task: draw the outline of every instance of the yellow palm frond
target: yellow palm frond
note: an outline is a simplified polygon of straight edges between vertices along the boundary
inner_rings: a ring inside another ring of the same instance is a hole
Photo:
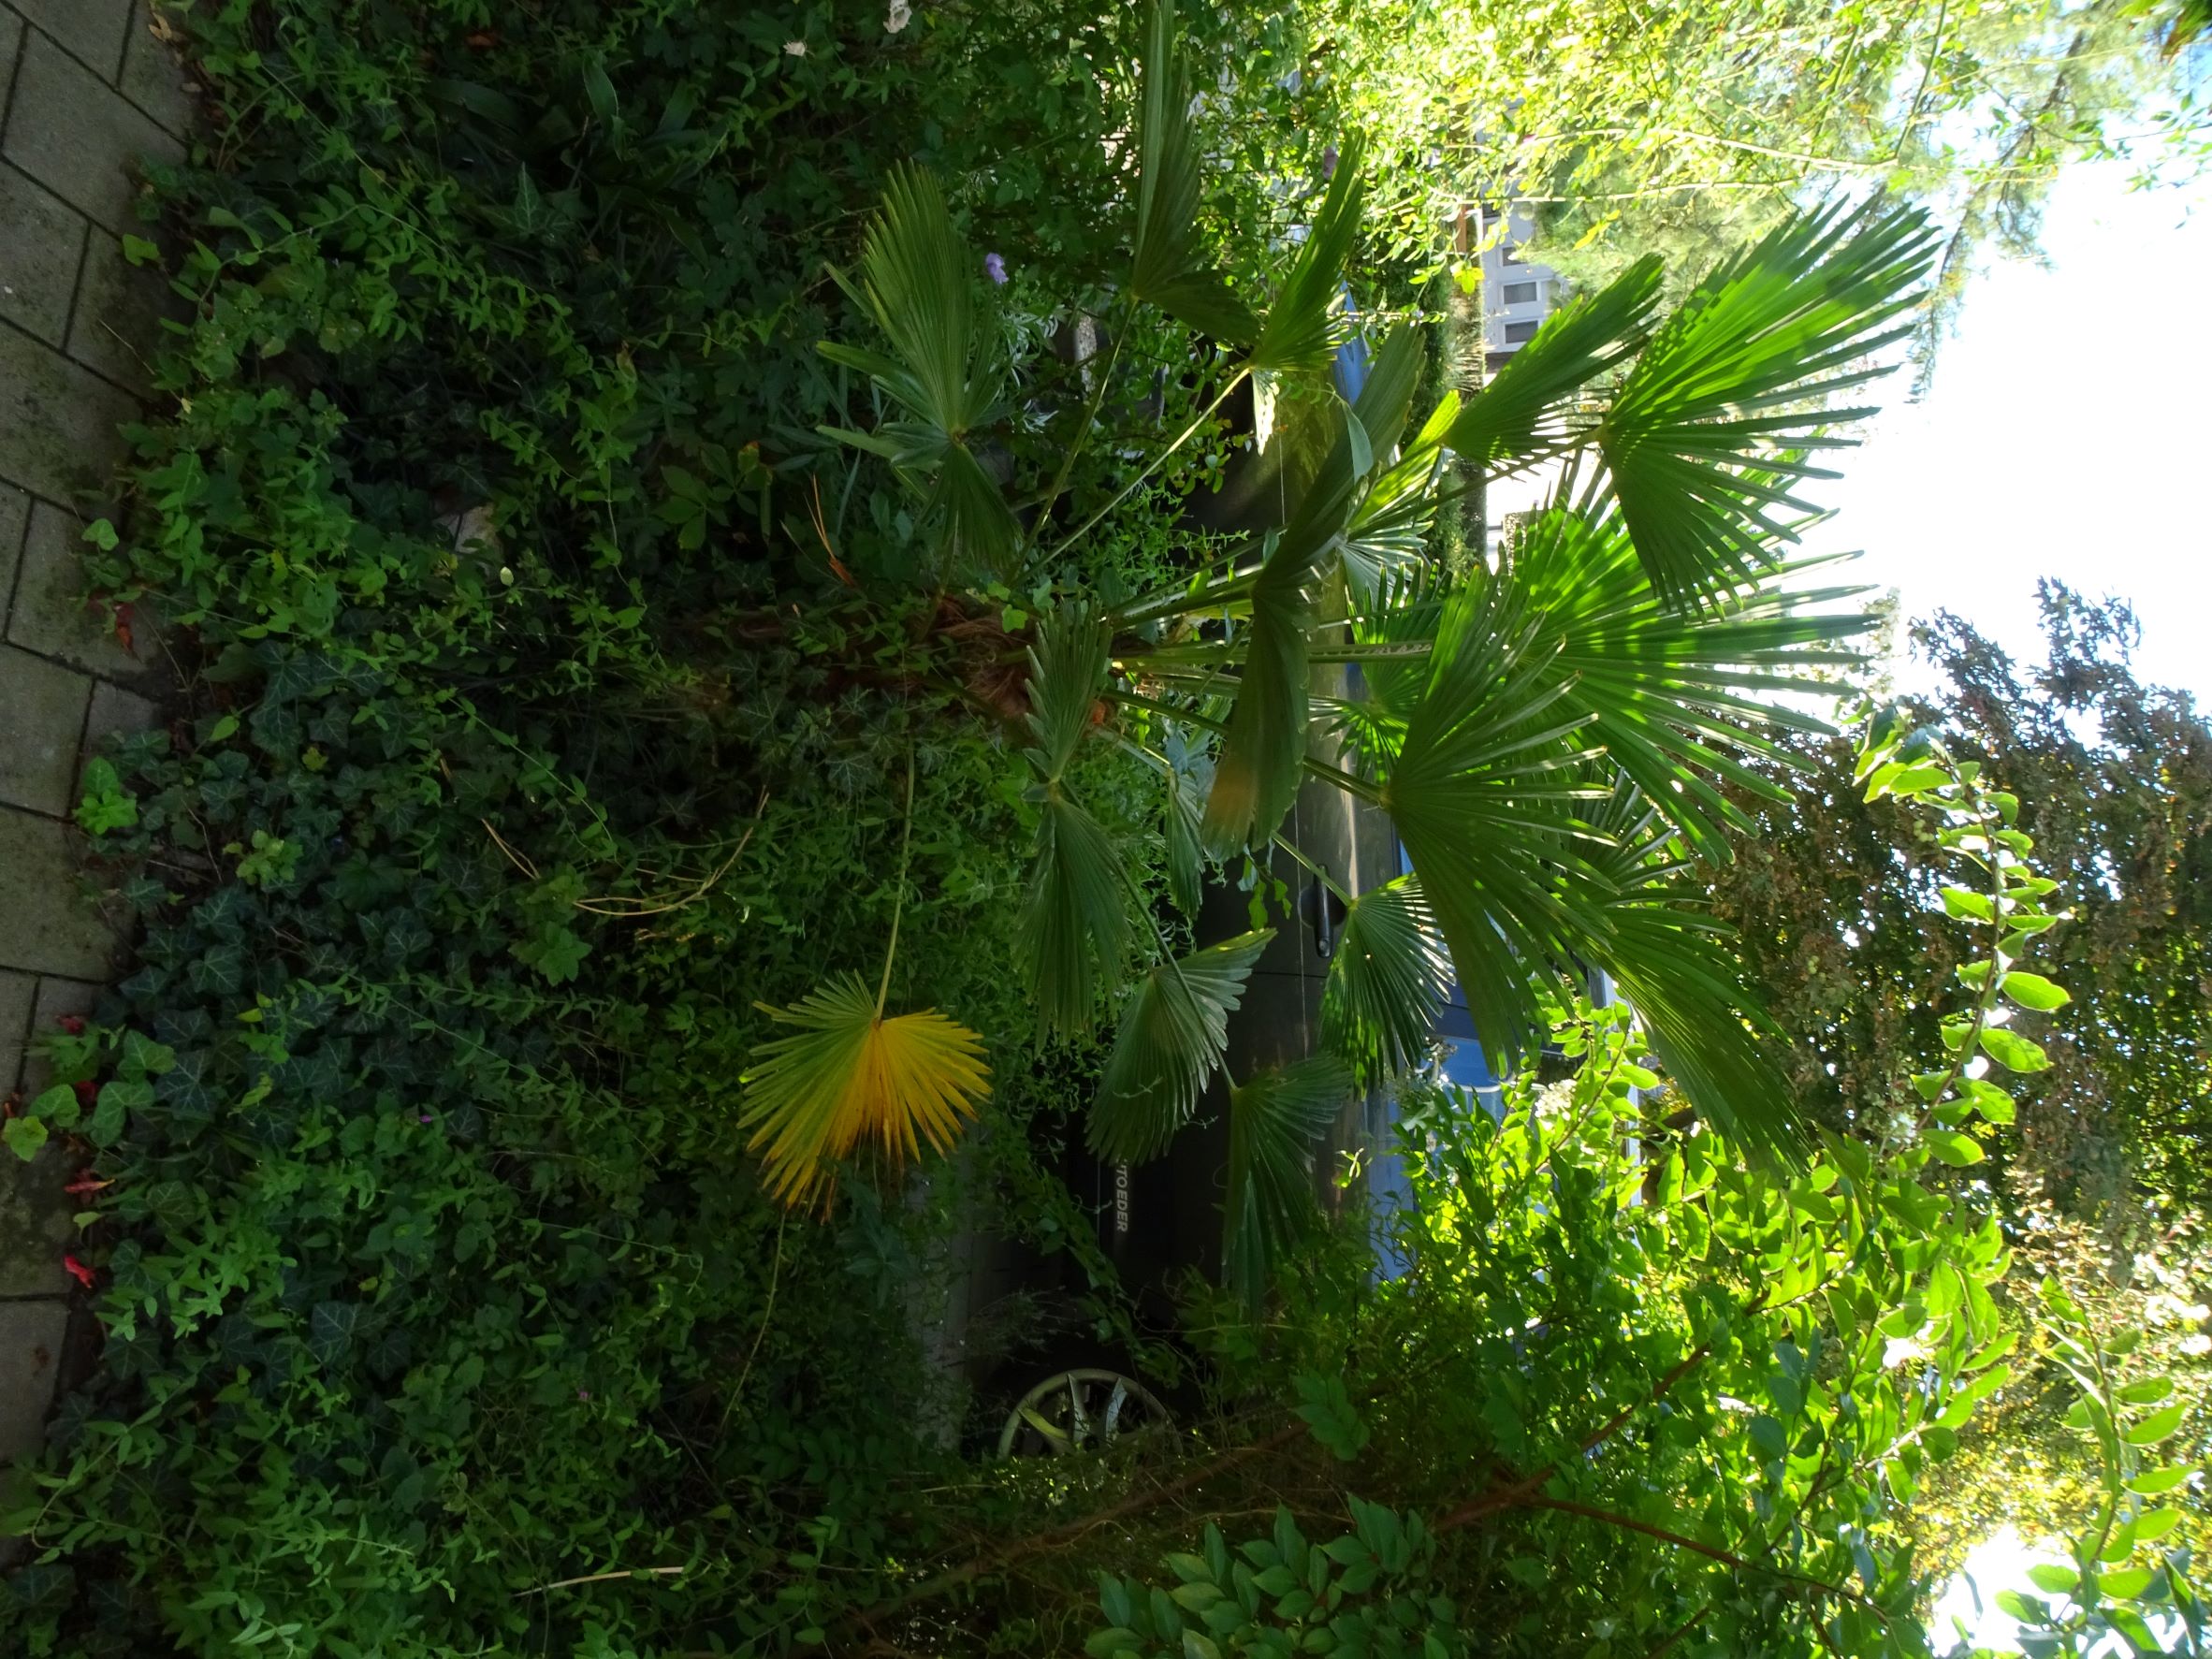
[[[748,1097],[739,1126],[754,1129],[747,1149],[763,1151],[770,1191],[782,1203],[798,1204],[826,1194],[834,1178],[827,1166],[868,1142],[877,1142],[895,1162],[918,1154],[921,1138],[940,1153],[948,1149],[990,1090],[979,1036],[935,1010],[883,1018],[879,1001],[855,975],[845,975],[808,994],[789,1010],[760,1005],[772,1018],[799,1031],[761,1044],[743,1081]]]

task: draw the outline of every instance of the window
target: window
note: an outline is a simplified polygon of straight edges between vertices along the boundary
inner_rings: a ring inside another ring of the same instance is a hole
[[[1532,320],[1521,322],[1509,322],[1505,326],[1504,342],[1507,344],[1523,343],[1534,338],[1541,326],[1540,322]]]
[[[1511,242],[1501,242],[1499,249],[1501,262],[1506,265],[1521,265],[1524,263],[1519,253],[1519,244]]]
[[[1536,282],[1506,283],[1502,288],[1502,302],[1507,306],[1536,302],[1539,295],[1539,286]]]

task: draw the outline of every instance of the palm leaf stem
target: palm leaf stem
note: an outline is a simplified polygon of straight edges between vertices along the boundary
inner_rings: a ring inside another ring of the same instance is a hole
[[[1295,862],[1348,906],[1354,901],[1355,895],[1334,879],[1324,866],[1317,864],[1301,851],[1295,844],[1278,834],[1271,838],[1272,845],[1288,853]]]
[[[1183,706],[1151,698],[1126,690],[1110,689],[1103,694],[1113,701],[1155,711],[1217,733],[1226,733],[1229,721],[1201,715]],[[1382,806],[1380,787],[1361,778],[1308,755],[1302,761],[1303,771],[1373,805]]]
[[[1093,392],[1076,437],[1067,446],[1060,464],[1037,506],[1037,522],[1041,531],[1060,493],[1066,487],[1084,444],[1084,440],[1096,429],[1096,421],[1118,361],[1128,330],[1128,315],[1135,302],[1125,299],[1122,308],[1122,326],[1113,331],[1106,364],[1099,371]],[[1023,572],[1026,578],[1044,558],[1043,548],[1037,548]]]
[[[910,746],[908,760],[900,866],[895,894],[895,905],[886,953],[876,1002],[876,1019],[881,1021],[886,1005],[892,968],[895,960],[906,887],[910,866],[912,808],[915,776],[914,753]]]
[[[1058,542],[1052,550],[1055,554],[1062,553],[1126,501],[1168,459],[1204,427],[1250,371],[1249,365],[1242,365],[1235,371],[1211,403],[1163,450],[1150,460],[1106,503]]]

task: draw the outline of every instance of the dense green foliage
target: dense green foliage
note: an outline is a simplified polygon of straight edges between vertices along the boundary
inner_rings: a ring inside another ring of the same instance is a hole
[[[1869,793],[1903,799],[1931,831],[1963,950],[1925,1070],[1903,1077],[1913,1106],[1857,1134],[1827,1137],[1808,1168],[1784,1171],[1749,1162],[1661,1084],[1623,1010],[1579,1010],[1564,1030],[1572,1080],[1541,1087],[1533,1070],[1509,1082],[1498,1118],[1447,1092],[1404,1126],[1418,1203],[1395,1217],[1405,1276],[1375,1287],[1317,1273],[1283,1327],[1225,1337],[1226,1357],[1296,1385],[1310,1439],[1253,1474],[1217,1470],[1216,1514],[1270,1492],[1285,1503],[1273,1532],[1208,1527],[1202,1552],[1171,1553],[1157,1580],[1103,1579],[1092,1654],[1174,1654],[1187,1628],[1237,1653],[1906,1654],[1950,1652],[1950,1633],[1924,1634],[1914,1614],[1929,1582],[1910,1525],[1914,1498],[1955,1455],[1977,1409],[2051,1367],[2069,1382],[2068,1421],[2092,1444],[2066,1567],[2038,1568],[2041,1596],[2001,1593],[2034,1652],[2082,1652],[2117,1631],[2139,1652],[2201,1652],[2206,1620],[2175,1536],[2192,1464],[2168,1462],[2186,1404],[2139,1360],[2142,1332],[2090,1321],[2058,1280],[2014,1270],[2005,1227],[1970,1175],[2015,1112],[2008,1085],[2047,1064],[2010,1014],[2064,1004],[2065,992],[2024,964],[2055,920],[2014,799],[1899,723],[1879,722],[1856,769]],[[1316,1548],[1297,1525],[1349,1514],[1352,1530]]]
[[[2127,663],[2134,621],[2122,605],[2094,604],[2049,583],[2043,589],[2047,647],[2042,662],[2016,665],[1958,617],[1944,615],[1916,631],[1917,647],[1942,674],[1939,691],[1912,702],[1913,718],[2016,785],[2045,866],[2067,888],[2070,919],[2046,948],[2074,999],[2048,1016],[2053,1066],[2023,1087],[2020,1124],[2002,1148],[2005,1160],[2068,1207],[2086,1213],[2146,1190],[2195,1209],[2211,1190],[2201,1147],[2210,1100],[2201,1058],[2212,1031],[2212,915],[2205,910],[2212,848],[2212,729],[2186,694],[2140,684]],[[1851,783],[1848,748],[1830,740],[1795,740],[1800,787],[1787,801],[1744,802],[1760,823],[1733,864],[1705,872],[1719,914],[1735,925],[1771,1010],[1797,1042],[1791,1075],[1802,1098],[1834,1126],[1876,1120],[1891,1104],[1899,1061],[1933,1035],[1923,998],[1957,963],[1929,865],[1934,847],[1886,802],[1864,802]]]
[[[150,595],[199,654],[188,751],[146,737],[114,757],[121,800],[96,844],[106,880],[146,922],[141,962],[62,1073],[108,1081],[82,1134],[102,1179],[104,1375],[64,1408],[50,1472],[14,1518],[61,1555],[12,1579],[7,1620],[36,1650],[395,1652],[789,1637],[834,1576],[929,1529],[912,1493],[940,1455],[912,1429],[930,1387],[910,1335],[915,1218],[857,1201],[830,1230],[780,1228],[735,1134],[738,1071],[768,1023],[751,1006],[869,959],[894,901],[889,881],[852,879],[894,857],[905,764],[916,761],[911,876],[930,912],[899,964],[1016,1054],[1028,1019],[999,967],[1011,953],[1006,858],[1032,817],[993,747],[939,739],[940,707],[886,666],[913,614],[860,603],[831,574],[803,466],[847,384],[812,348],[840,299],[823,270],[889,157],[913,152],[980,183],[975,218],[1017,270],[1014,297],[1080,292],[1107,247],[1117,42],[1087,12],[1035,7],[886,34],[880,9],[551,6],[509,31],[475,4],[197,7],[189,38],[217,101],[201,167],[171,175],[160,198],[194,319],[160,369],[172,414],[139,431],[133,511],[95,574],[113,592]],[[910,525],[896,491],[829,474],[822,511],[851,569],[898,564]],[[684,1573],[535,1594],[531,1587],[632,1564]],[[1010,1125],[1051,1095],[1014,1067],[998,1092]],[[1018,1184],[1028,1163],[1019,1132],[993,1141]],[[1194,50],[1264,54],[1264,29]],[[1023,1215],[1069,1234],[1047,1187]]]
[[[2212,152],[2206,51],[2190,0],[1963,0],[1930,6],[1913,0],[1669,0],[1632,6],[1589,6],[1567,0],[1463,0],[1450,6],[1343,0],[1315,8],[1335,85],[1392,154],[1426,162],[1398,174],[1429,215],[1474,201],[1522,200],[1535,210],[1544,260],[1586,282],[1658,251],[1679,274],[1694,273],[1810,202],[1882,189],[1937,207],[1948,232],[1929,337],[1963,295],[1971,271],[1990,255],[2033,255],[2045,197],[2062,167],[2106,160],[2146,181],[2190,177]]]
[[[1361,105],[1314,19],[1223,9],[1153,27],[1115,7],[544,2],[509,18],[478,0],[206,0],[181,19],[211,101],[208,138],[154,197],[188,316],[159,369],[163,413],[137,429],[127,508],[90,538],[102,589],[156,606],[192,669],[178,733],[135,736],[89,771],[80,814],[103,884],[142,924],[139,963],[84,1031],[49,1034],[57,1084],[9,1121],[11,1148],[55,1137],[84,1162],[103,1362],[4,1517],[32,1550],[0,1594],[0,1629],[29,1653],[380,1654],[1055,1651],[1081,1643],[1095,1587],[1122,1645],[1205,1653],[1174,1609],[1230,1609],[1261,1652],[1322,1609],[1349,1623],[1302,1649],[1465,1651],[1467,1631],[1549,1652],[1559,1615],[1608,1653],[1654,1637],[1720,1651],[1879,1650],[1924,1587],[1888,1520],[1998,1361],[2000,1237],[1976,1202],[1928,1177],[1978,1159],[1984,1084],[1943,1079],[1919,1114],[1808,1159],[1678,855],[1717,856],[1745,819],[1769,692],[1860,623],[1768,585],[1785,490],[1811,477],[1819,408],[1904,327],[1930,240],[1913,213],[1838,213],[1783,226],[1660,314],[1661,269],[1639,261],[1465,400],[1423,363],[1422,324],[1378,329],[1369,386],[1348,405],[1327,389],[1343,295],[1390,321],[1431,260],[1402,130],[1368,120],[1388,167],[1362,171]],[[1070,1279],[1098,1334],[1127,1319],[1050,1156],[1079,1129],[1107,1155],[1158,1151],[1193,1113],[1259,934],[1198,950],[1187,919],[1206,872],[1240,879],[1268,922],[1275,826],[1311,769],[1393,815],[1424,877],[1354,898],[1328,1019],[1370,1079],[1416,1063],[1448,953],[1500,1054],[1545,1034],[1534,969],[1602,962],[1630,986],[1651,1029],[1582,1010],[1564,1098],[1523,1070],[1504,1123],[1440,1096],[1408,1144],[1423,1205],[1397,1223],[1417,1272],[1381,1288],[1359,1227],[1315,1228],[1307,1146],[1349,1084],[1335,1063],[1236,1080],[1226,1181],[1232,1286],[1192,1288],[1204,1425],[1083,1467],[987,1471],[961,1458],[958,1390],[924,1356],[946,1237],[995,1230],[1080,1259]],[[952,1009],[990,1059],[988,1119],[959,1160],[847,1183],[827,1220],[784,1215],[749,1148],[747,1116],[808,1109],[776,1010],[880,1038],[887,1006]],[[1567,458],[1599,483],[1501,568],[1422,569],[1448,453],[1477,470]],[[1178,516],[1237,446],[1225,415],[1240,393],[1273,446],[1282,522],[1232,535]],[[2154,1569],[2123,1595],[2189,1599],[2119,1486],[2101,1521]],[[1935,1035],[2027,1065],[1988,1012],[2007,969],[1987,953],[1973,1011]],[[1985,797],[1941,767],[1896,785],[1937,799],[1957,852]],[[1708,1127],[1654,1154],[1653,1059]],[[1165,1503],[1189,1492],[1242,1538],[1254,1511],[1282,1516],[1234,1552]],[[2019,923],[2042,889],[1980,846]],[[1369,691],[1314,692],[1315,669],[1356,661]],[[1108,320],[1105,363],[1079,361],[1077,318]],[[1939,1378],[1924,1389],[1887,1360],[1917,1343]],[[1175,1588],[1140,1584],[1171,1541]]]

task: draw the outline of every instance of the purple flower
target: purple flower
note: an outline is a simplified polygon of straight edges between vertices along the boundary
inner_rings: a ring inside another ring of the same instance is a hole
[[[429,1124],[433,1122],[433,1117],[431,1113],[419,1113],[419,1121],[424,1124]]]
[[[577,1388],[576,1396],[579,1402],[589,1402],[591,1397],[589,1389]]]
[[[996,284],[1003,285],[1009,279],[1004,260],[998,253],[993,252],[986,254],[982,262],[984,273]]]

